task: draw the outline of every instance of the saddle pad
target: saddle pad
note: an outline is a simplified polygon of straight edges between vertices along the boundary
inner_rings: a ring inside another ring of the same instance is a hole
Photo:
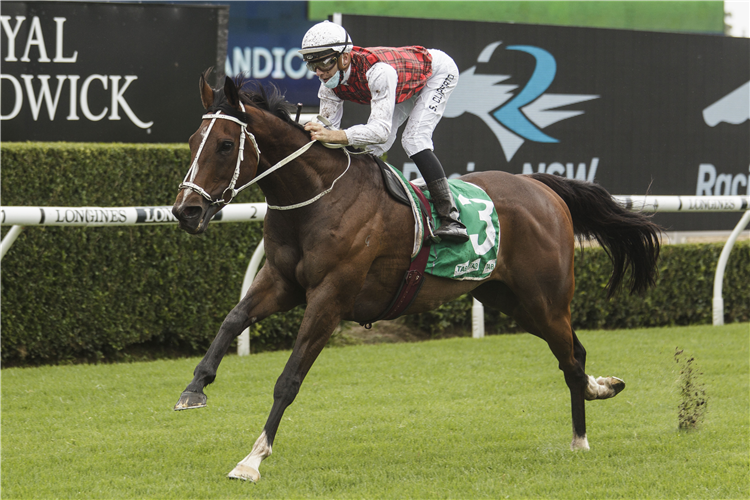
[[[481,280],[487,278],[495,268],[500,240],[500,229],[498,217],[493,202],[485,192],[476,185],[455,179],[451,179],[449,185],[460,213],[461,221],[466,225],[470,239],[467,243],[445,242],[431,245],[430,254],[425,272],[435,276],[459,280]],[[440,222],[433,208],[433,216],[435,227],[439,227]],[[430,200],[429,194],[425,193]]]
[[[376,158],[378,164],[387,167],[388,177],[390,181],[386,182],[389,192],[397,199],[403,203],[405,198],[409,202],[404,204],[411,206],[414,222],[414,241],[411,258],[412,260],[416,259],[422,247],[426,231],[430,234],[430,228],[425,228],[422,222],[422,216],[426,216],[427,214],[422,206],[414,186],[406,178],[401,171],[389,164],[383,162]],[[386,177],[386,170],[381,167],[384,177]],[[395,192],[400,191],[398,195]]]

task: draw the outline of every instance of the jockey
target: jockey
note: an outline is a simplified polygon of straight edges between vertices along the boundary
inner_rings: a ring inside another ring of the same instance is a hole
[[[406,154],[413,160],[426,182],[442,225],[433,233],[442,239],[464,242],[469,240],[466,228],[459,218],[459,213],[449,187],[443,167],[433,151],[432,135],[445,110],[447,100],[457,84],[459,73],[454,61],[442,51],[418,46],[402,47],[378,47],[366,48],[354,46],[346,30],[340,25],[325,21],[312,27],[304,36],[300,52],[309,69],[317,74],[321,82],[318,95],[320,99],[320,115],[331,123],[331,129],[316,121],[308,122],[304,128],[311,132],[311,139],[329,143],[366,147],[367,151],[377,156],[384,154],[394,143],[399,126],[408,120],[401,142]],[[345,100],[372,106],[368,124],[356,125],[344,130],[338,130],[343,116],[343,104]]]

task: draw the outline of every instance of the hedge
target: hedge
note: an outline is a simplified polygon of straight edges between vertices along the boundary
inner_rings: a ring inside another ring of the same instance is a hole
[[[2,365],[126,359],[131,351],[147,356],[204,353],[227,313],[238,302],[241,285],[250,257],[262,238],[262,223],[213,223],[203,236],[190,236],[175,225],[140,227],[27,227],[2,261]],[[128,206],[171,205],[189,165],[189,150],[186,145],[89,144],[77,143],[3,143],[0,148],[2,156],[2,203],[6,206]],[[253,331],[253,350],[292,346],[297,328],[303,312],[300,308],[265,322]],[[263,202],[261,191],[248,189],[240,195],[237,202]]]
[[[237,303],[246,266],[262,235],[261,224],[224,223],[211,225],[205,234],[196,238],[180,230],[175,226],[79,228],[73,227],[26,227],[2,262],[2,362],[4,366],[90,361],[111,361],[149,357],[204,354],[228,311]],[[0,146],[2,158],[2,204],[6,206],[107,206],[171,205],[190,162],[187,145],[84,144],[80,143],[5,143]],[[664,247],[659,285],[642,298],[621,294],[607,303],[603,289],[609,267],[605,254],[597,249],[587,249],[576,265],[577,292],[572,306],[575,329],[710,323],[713,273],[722,245],[683,245]],[[750,243],[738,244],[729,261],[725,282],[725,306],[727,321],[749,321]],[[253,351],[291,347],[305,309],[301,308],[266,319],[251,330]],[[469,327],[471,300],[465,296],[434,311],[405,320],[436,335],[450,325]],[[487,309],[487,331],[499,333],[518,330],[511,320],[498,312]],[[242,193],[237,202],[263,202],[262,193],[254,188]]]
[[[573,330],[649,327],[699,324],[711,324],[714,273],[724,243],[698,244],[666,245],[662,247],[659,262],[659,276],[655,286],[643,295],[632,295],[622,288],[611,301],[606,300],[606,283],[612,268],[610,262],[602,248],[577,249],[575,265],[576,291],[571,306]],[[723,287],[725,322],[750,322],[750,241],[742,241],[735,244],[725,271]],[[407,323],[438,335],[450,327],[471,328],[471,297],[467,295],[432,312],[406,317]],[[488,334],[522,331],[515,322],[495,309],[485,307],[485,329]]]

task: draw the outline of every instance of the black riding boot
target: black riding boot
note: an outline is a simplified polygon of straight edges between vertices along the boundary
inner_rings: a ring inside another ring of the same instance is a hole
[[[423,177],[431,194],[435,208],[441,221],[441,226],[433,234],[439,238],[453,241],[464,242],[469,240],[465,225],[460,222],[459,213],[454,201],[441,163],[432,150],[427,149],[415,154],[410,157],[415,163]]]
[[[466,227],[460,220],[458,210],[455,203],[446,178],[444,177],[428,184],[427,187],[431,195],[434,206],[441,221],[440,227],[434,231],[434,235],[446,240],[460,242],[465,242],[469,240],[469,236],[467,232]]]

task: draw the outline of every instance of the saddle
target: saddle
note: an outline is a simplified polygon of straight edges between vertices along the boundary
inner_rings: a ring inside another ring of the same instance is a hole
[[[438,277],[457,280],[484,280],[492,273],[497,263],[500,239],[499,219],[493,202],[482,188],[471,183],[457,180],[450,182],[451,191],[461,207],[462,220],[466,225],[471,236],[468,242],[447,244],[432,244],[432,213],[428,199],[429,194],[424,194],[418,183],[411,183],[392,167],[376,158],[387,191],[397,202],[410,206],[415,220],[415,233],[411,264],[404,276],[400,289],[388,309],[378,317],[362,324],[367,325],[381,319],[393,319],[403,313],[413,301],[422,285],[425,273]]]
[[[396,201],[407,206],[411,207],[410,197],[398,175],[383,160],[378,157],[373,157],[381,171],[386,190],[391,196]],[[422,215],[428,221],[427,231],[425,231],[425,239],[428,239],[428,234],[431,236],[433,232],[433,224],[432,217],[428,216],[431,212],[430,205],[424,197],[421,192],[425,186],[409,182],[412,186],[420,199],[420,208]]]

